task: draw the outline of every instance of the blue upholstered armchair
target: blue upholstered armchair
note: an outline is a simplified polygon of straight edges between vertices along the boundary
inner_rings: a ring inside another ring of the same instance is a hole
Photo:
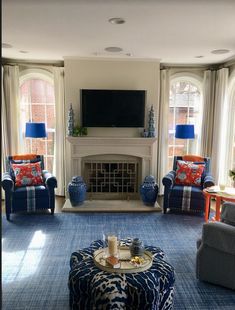
[[[10,213],[16,213],[22,211],[32,212],[39,209],[50,209],[52,214],[54,214],[55,202],[55,197],[54,190],[57,186],[57,181],[55,177],[50,173],[46,170],[44,170],[44,159],[42,155],[37,155],[35,159],[27,160],[14,160],[12,155],[7,157],[7,171],[3,175],[2,182],[2,186],[5,191],[5,198],[6,214],[7,220],[10,220]],[[12,164],[36,163],[36,162],[40,163],[42,174],[42,184],[38,185],[30,186],[23,186],[17,187],[15,183],[15,176],[14,172],[12,168]]]
[[[203,193],[203,189],[214,185],[214,180],[210,173],[210,158],[203,158],[203,161],[195,162],[195,164],[199,164],[204,163],[205,165],[204,171],[201,180],[200,186],[186,186],[179,184],[175,184],[176,173],[177,165],[177,160],[183,160],[183,156],[175,156],[173,164],[173,170],[168,173],[162,180],[164,187],[164,197],[163,210],[165,214],[168,209],[179,211],[191,212],[202,213],[204,212],[205,205],[205,201]]]

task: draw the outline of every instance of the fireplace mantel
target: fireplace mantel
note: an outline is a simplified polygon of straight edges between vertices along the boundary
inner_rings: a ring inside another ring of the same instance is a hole
[[[73,175],[82,175],[82,160],[89,156],[99,156],[103,155],[107,158],[108,155],[116,156],[132,156],[140,158],[141,162],[141,179],[143,180],[145,176],[150,174],[156,176],[156,162],[157,142],[157,138],[126,137],[67,137],[67,146],[69,146],[70,157],[71,159],[67,173],[67,185]]]

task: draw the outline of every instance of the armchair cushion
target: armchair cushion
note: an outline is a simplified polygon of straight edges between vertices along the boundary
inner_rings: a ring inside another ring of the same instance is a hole
[[[181,158],[185,161],[198,162],[204,162],[204,158],[200,156],[196,155],[185,155]]]
[[[13,194],[13,199],[27,199],[28,197],[27,188],[25,187],[20,187],[16,188]],[[46,189],[45,186],[41,185],[37,185],[39,186],[34,186],[34,198],[47,197],[48,197],[48,191],[44,190]]]
[[[33,160],[37,158],[37,155],[35,154],[16,154],[18,155],[13,155],[12,158],[14,160]]]
[[[26,186],[39,185],[43,184],[42,174],[41,170],[40,161],[35,163],[16,164],[12,164],[12,168],[14,172],[15,178],[15,186],[17,187]]]
[[[201,186],[202,180],[202,175],[204,171],[205,165],[206,164],[196,164],[189,162],[178,160],[177,163],[176,175],[175,182],[176,184],[190,186]]]

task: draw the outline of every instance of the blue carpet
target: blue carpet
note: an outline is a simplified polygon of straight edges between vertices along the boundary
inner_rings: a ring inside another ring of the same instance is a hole
[[[231,290],[198,281],[195,276],[196,241],[201,234],[203,218],[195,216],[170,214],[166,215],[160,214],[106,214],[57,214],[53,216],[45,214],[25,215],[13,215],[11,223],[7,222],[4,217],[2,221],[2,248],[3,252],[2,264],[3,309],[14,310],[24,309],[65,310],[69,309],[69,294],[67,284],[69,269],[69,261],[71,253],[78,248],[88,246],[91,241],[102,238],[102,230],[111,231],[118,228],[122,237],[139,237],[147,244],[161,247],[167,255],[167,260],[175,267],[176,275],[174,309],[198,309],[202,310],[213,309],[235,309],[235,293]]]

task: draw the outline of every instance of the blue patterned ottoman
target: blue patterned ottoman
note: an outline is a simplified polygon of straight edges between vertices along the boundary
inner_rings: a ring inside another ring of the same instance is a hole
[[[153,263],[150,269],[141,273],[124,274],[110,273],[103,271],[96,267],[93,261],[93,255],[94,251],[102,247],[102,241],[98,240],[91,243],[90,247],[79,250],[71,254],[70,265],[71,269],[69,275],[69,280],[68,284],[70,292],[70,308],[76,310],[106,310],[110,309],[123,310],[142,310],[173,309],[174,285],[175,280],[173,267],[164,260],[165,253],[159,248],[151,246],[145,246],[146,250],[150,251],[153,255]],[[131,240],[123,240],[124,244],[129,245]]]

